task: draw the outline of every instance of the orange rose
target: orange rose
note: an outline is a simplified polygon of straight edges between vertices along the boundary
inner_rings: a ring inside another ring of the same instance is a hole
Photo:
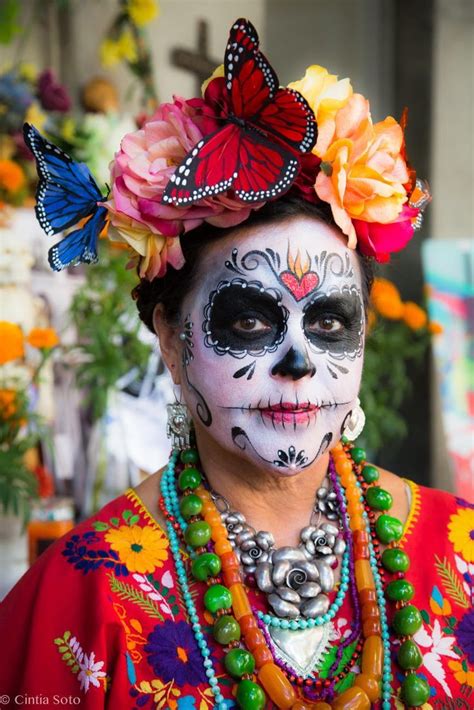
[[[33,347],[40,349],[49,349],[55,347],[60,342],[56,332],[53,328],[33,328],[27,336],[27,342]]]
[[[4,364],[10,361],[23,357],[24,353],[24,337],[21,328],[16,324],[5,321],[0,321],[0,365]]]
[[[333,141],[322,158],[321,169],[316,179],[315,188],[319,197],[330,204],[336,222],[348,239],[348,246],[355,249],[357,238],[352,219],[385,224],[395,221],[407,200],[404,184],[409,180],[405,162],[400,153],[403,141],[403,133],[399,124],[391,116],[373,126],[371,119],[368,101],[360,94],[353,94],[335,116],[336,128]]]
[[[19,191],[25,185],[25,175],[21,167],[13,161],[8,159],[0,160],[0,188],[5,189],[8,193],[13,194]]]
[[[403,321],[413,330],[419,330],[427,325],[427,314],[418,304],[409,301],[404,303],[403,312]]]
[[[404,312],[404,305],[401,299],[400,294],[397,288],[393,283],[386,279],[380,278],[375,278],[371,291],[371,302],[376,311],[385,318],[393,320],[400,320]]]

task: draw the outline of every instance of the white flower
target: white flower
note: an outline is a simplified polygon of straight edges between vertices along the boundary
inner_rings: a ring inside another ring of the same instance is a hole
[[[78,675],[81,685],[81,689],[87,692],[91,683],[96,687],[101,686],[98,679],[106,676],[106,673],[100,669],[104,666],[104,661],[95,662],[95,653],[91,652],[89,656],[85,653],[84,657],[84,661],[79,664],[81,669]]]
[[[432,649],[423,655],[423,664],[426,668],[438,682],[442,687],[449,698],[453,696],[445,680],[445,672],[441,660],[441,656],[446,656],[458,660],[458,655],[451,649],[455,641],[455,636],[444,636],[441,631],[441,627],[439,621],[435,618],[433,626],[431,636],[423,626],[413,637],[420,647]]]

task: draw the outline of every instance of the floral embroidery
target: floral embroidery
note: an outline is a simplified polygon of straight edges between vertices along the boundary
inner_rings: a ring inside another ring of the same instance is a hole
[[[463,616],[458,625],[455,632],[457,641],[462,651],[467,656],[470,663],[474,664],[474,610],[471,610]]]
[[[89,531],[81,535],[74,534],[65,542],[65,548],[62,553],[67,559],[67,561],[73,565],[75,569],[80,570],[85,574],[92,570],[96,570],[102,566],[113,569],[117,576],[126,576],[128,572],[127,568],[122,564],[116,552],[112,550],[94,549],[89,549],[90,544],[100,541],[94,531]]]
[[[163,574],[160,582],[154,580],[151,576],[147,577],[135,573],[133,577],[138,583],[141,589],[147,596],[151,600],[158,602],[161,610],[163,614],[171,616],[173,619],[179,612],[179,608],[176,604],[176,598],[173,594],[169,595],[170,588],[175,586],[171,575],[168,571]]]
[[[79,681],[81,690],[87,693],[91,684],[99,688],[101,678],[105,690],[107,681],[106,672],[101,670],[104,665],[104,661],[95,661],[95,653],[86,654],[75,636],[71,637],[71,633],[68,629],[62,636],[54,639],[54,643],[58,646],[58,650],[61,655],[62,660],[69,666],[72,673],[76,674]]]
[[[454,636],[444,636],[441,630],[441,625],[436,618],[431,629],[431,635],[423,626],[414,636],[414,640],[423,648],[432,649],[423,654],[423,664],[425,667],[444,689],[449,698],[453,696],[446,682],[446,676],[444,668],[441,662],[441,656],[447,656],[454,659],[458,658],[457,654],[451,649],[456,640]]]
[[[107,532],[105,536],[106,541],[110,544],[112,549],[118,553],[120,559],[130,572],[147,573],[153,572],[156,567],[161,567],[168,556],[167,551],[169,545],[165,536],[159,531],[149,526],[141,527],[137,525],[130,526],[122,525],[117,529],[113,529]]]
[[[155,627],[148,637],[148,643],[144,650],[148,655],[148,661],[152,667],[155,674],[167,682],[174,679],[179,688],[188,683],[195,686],[206,682],[207,678],[203,667],[202,658],[191,627],[184,621],[166,621],[161,625]]]
[[[450,521],[448,525],[449,532],[448,537],[453,544],[455,552],[460,553],[463,558],[469,563],[474,562],[474,517],[472,513],[469,509],[465,508],[459,510],[454,514],[450,516]]]
[[[80,665],[81,670],[78,675],[78,680],[80,680],[82,690],[87,693],[88,690],[91,683],[96,687],[100,687],[99,678],[103,677],[107,674],[100,669],[104,666],[104,661],[95,662],[95,655],[93,651],[89,656],[85,653],[84,660]]]

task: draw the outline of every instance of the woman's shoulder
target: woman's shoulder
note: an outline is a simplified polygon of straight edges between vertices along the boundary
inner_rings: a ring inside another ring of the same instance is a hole
[[[109,678],[114,677],[116,689],[121,688],[127,677],[128,657],[132,637],[146,643],[145,630],[152,621],[161,618],[160,604],[170,607],[174,602],[169,588],[173,586],[168,540],[163,530],[153,519],[141,500],[133,490],[129,489],[76,527],[44,552],[10,592],[0,606],[0,628],[4,641],[0,650],[0,688],[19,692],[25,688],[54,693],[58,687],[65,691],[80,690],[86,692],[94,685],[94,693],[108,690]]]

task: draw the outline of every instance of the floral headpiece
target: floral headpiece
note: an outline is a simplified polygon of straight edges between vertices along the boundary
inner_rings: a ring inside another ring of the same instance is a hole
[[[72,263],[96,261],[97,235],[107,227],[109,239],[127,244],[139,259],[140,275],[150,280],[164,275],[168,263],[179,270],[184,261],[178,237],[205,222],[218,227],[233,227],[245,221],[251,212],[291,190],[312,203],[329,203],[335,222],[348,238],[348,246],[380,261],[388,261],[390,253],[402,249],[420,225],[422,210],[431,199],[427,188],[407,164],[404,136],[405,115],[400,125],[392,116],[373,124],[368,100],[353,91],[349,79],[340,80],[318,65],[309,66],[303,78],[281,89],[275,72],[259,49],[258,35],[250,22],[241,18],[232,25],[223,63],[203,86],[203,97],[187,100],[175,96],[172,103],[163,103],[139,129],[125,136],[111,166],[111,192],[103,197],[85,165],[76,163],[55,146],[45,141],[33,127],[25,124],[25,139],[36,158],[39,177],[36,214],[48,235],[64,230],[85,218],[85,222],[50,250],[50,264],[58,270]]]

